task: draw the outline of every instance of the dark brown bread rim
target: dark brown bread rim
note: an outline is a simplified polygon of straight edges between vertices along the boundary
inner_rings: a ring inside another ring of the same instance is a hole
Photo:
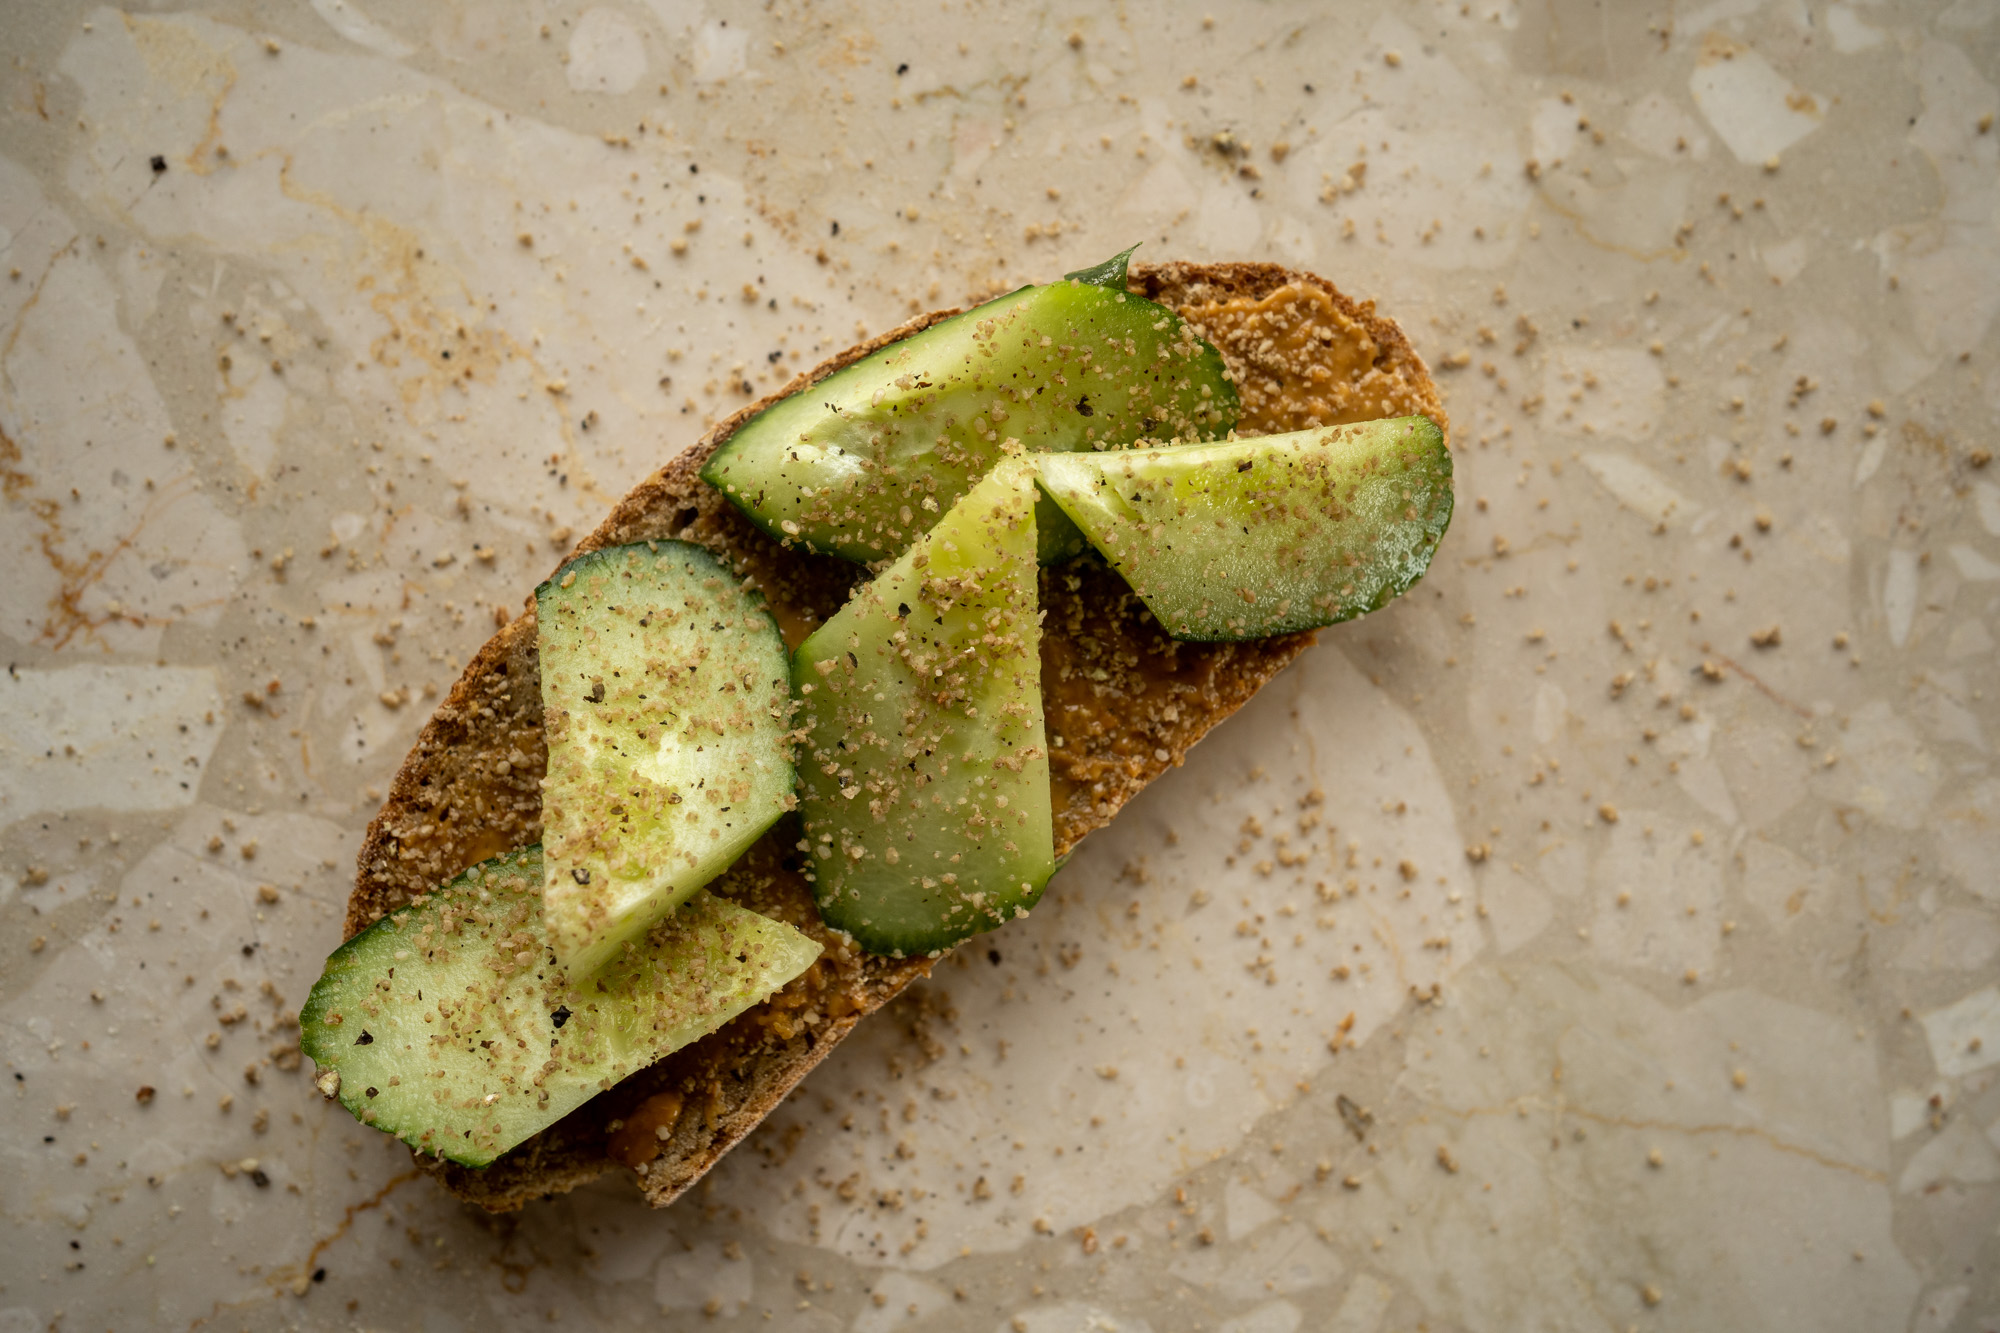
[[[671,1126],[655,1157],[633,1171],[640,1189],[655,1207],[674,1200],[763,1119],[857,1023],[931,969],[929,959],[894,960],[862,954],[821,926],[807,885],[790,866],[798,826],[788,817],[710,889],[803,929],[828,947],[819,964],[764,1005],[620,1084],[481,1170],[419,1156],[418,1161],[458,1197],[496,1213],[569,1190],[620,1164],[610,1156],[613,1130],[636,1112]],[[1312,632],[1238,644],[1178,643],[1166,637],[1117,576],[1089,556],[1042,574],[1044,694],[1051,741],[1057,851],[1062,854],[1099,826],[1314,641]],[[488,640],[426,724],[365,836],[345,923],[347,937],[487,857],[540,840],[540,792],[545,760],[532,597],[527,612]],[[631,492],[571,554],[639,540],[677,538],[712,549],[762,590],[792,644],[839,608],[865,572],[847,562],[788,549],[761,533],[697,476],[713,450],[758,411],[880,348],[957,312],[926,314],[833,358],[724,420]],[[1446,422],[1431,375],[1396,325],[1314,276],[1270,264],[1175,264],[1133,268],[1129,289],[1179,310],[1201,327],[1203,306],[1264,299],[1287,285],[1323,295],[1376,344],[1371,368],[1393,385],[1397,408]],[[1254,370],[1268,387],[1307,389],[1309,374],[1262,360]],[[1207,328],[1241,383],[1250,367]],[[1246,419],[1245,432],[1277,429]],[[1385,415],[1359,408],[1347,420]]]

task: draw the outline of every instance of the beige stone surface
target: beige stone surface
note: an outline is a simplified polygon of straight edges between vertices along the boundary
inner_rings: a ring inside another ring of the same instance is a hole
[[[2000,773],[1994,770],[2000,429],[2000,17],[1979,0],[1420,4],[1006,5],[231,0],[172,9],[27,6],[0,29],[0,838],[0,1328],[598,1328],[1439,1330],[1796,1328],[1984,1333],[2000,1321]],[[1399,320],[1448,391],[1460,507],[1431,575],[1391,609],[1340,628],[1078,853],[1035,914],[964,950],[845,1046],[694,1195],[657,1214],[615,1179],[494,1223],[412,1176],[403,1152],[313,1096],[291,1023],[338,931],[359,834],[438,690],[606,506],[714,420],[872,329],[1079,267],[1141,240],[1149,258],[1274,259],[1316,270]]]

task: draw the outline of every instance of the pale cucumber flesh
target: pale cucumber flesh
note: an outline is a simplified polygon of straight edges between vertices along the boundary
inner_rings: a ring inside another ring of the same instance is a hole
[[[1123,259],[1071,280],[1018,291],[906,337],[776,404],[738,429],[706,463],[701,474],[771,536],[858,561],[878,561],[901,553],[1003,456],[1009,439],[1034,452],[1115,448],[1143,438],[1187,441],[1218,438],[1234,426],[1238,399],[1217,352],[1174,312],[1123,290]],[[1050,562],[1082,549],[1057,512],[1050,513],[1041,555]]]
[[[820,945],[794,929],[702,891],[603,973],[577,980],[554,960],[542,914],[543,865],[539,849],[529,848],[477,865],[441,889],[391,913],[335,951],[300,1014],[302,1050],[316,1063],[320,1088],[364,1122],[396,1135],[417,1149],[473,1166],[485,1165],[628,1075],[714,1030],[803,972],[820,954]]]
[[[1449,523],[1453,509],[1452,462],[1439,427],[1426,417],[1415,416],[1213,444],[1046,457],[1038,460],[1042,487],[1127,581],[1170,635],[1191,641],[1252,639],[1332,624],[1378,608],[1422,578]]]
[[[1054,868],[1049,772],[1041,701],[1033,465],[1017,459],[1003,464],[954,505],[940,523],[803,643],[793,659],[804,739],[799,754],[801,814],[821,916],[872,951],[902,955],[938,951],[1023,913],[1036,901]]]
[[[794,777],[788,756],[789,662],[778,628],[766,608],[709,551],[685,542],[661,541],[601,549],[574,559],[537,590],[537,629],[548,760],[542,795],[548,929],[559,959],[577,975],[598,970],[725,868],[791,805]]]

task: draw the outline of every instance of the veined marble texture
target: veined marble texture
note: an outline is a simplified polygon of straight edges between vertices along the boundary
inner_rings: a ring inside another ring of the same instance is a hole
[[[0,700],[1,1329],[723,1327],[831,1330],[1961,1330],[2000,1330],[2000,776],[1994,758],[2000,600],[2000,7],[1989,0],[1128,4],[246,1],[182,6],[19,5],[0,27]],[[872,330],[1099,260],[1139,239],[1142,258],[1271,259],[1315,270],[1398,319],[1441,378],[1452,414],[1459,515],[1428,579],[1386,611],[1339,628],[1079,852],[1032,917],[976,942],[860,1032],[689,1198],[657,1214],[621,1178],[490,1220],[414,1176],[405,1151],[314,1096],[293,1018],[338,932],[360,834],[425,715],[473,651],[612,501],[721,416]]]

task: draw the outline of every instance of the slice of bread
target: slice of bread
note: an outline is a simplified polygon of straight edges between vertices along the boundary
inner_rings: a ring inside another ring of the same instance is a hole
[[[786,818],[710,889],[810,933],[827,947],[819,962],[770,1000],[595,1099],[482,1170],[418,1156],[453,1194],[496,1213],[568,1190],[622,1164],[655,1207],[672,1201],[763,1119],[856,1024],[930,969],[931,960],[867,956],[820,925],[809,886],[797,873],[797,823]],[[1067,853],[1313,642],[1312,632],[1244,643],[1180,643],[1167,638],[1116,574],[1090,556],[1042,571],[1044,696],[1052,759],[1057,854]],[[479,860],[539,840],[544,746],[534,617],[531,608],[484,645],[423,729],[366,836],[344,926],[349,936]],[[1420,412],[1446,425],[1434,381],[1397,326],[1316,277],[1271,264],[1173,264],[1133,267],[1129,289],[1177,310],[1220,349],[1243,398],[1239,432],[1250,436]],[[707,546],[761,588],[791,645],[833,613],[867,574],[858,566],[784,547],[762,534],[697,476],[712,451],[761,408],[956,311],[929,313],[834,357],[774,395],[737,411],[627,495],[577,550],[669,536]]]

